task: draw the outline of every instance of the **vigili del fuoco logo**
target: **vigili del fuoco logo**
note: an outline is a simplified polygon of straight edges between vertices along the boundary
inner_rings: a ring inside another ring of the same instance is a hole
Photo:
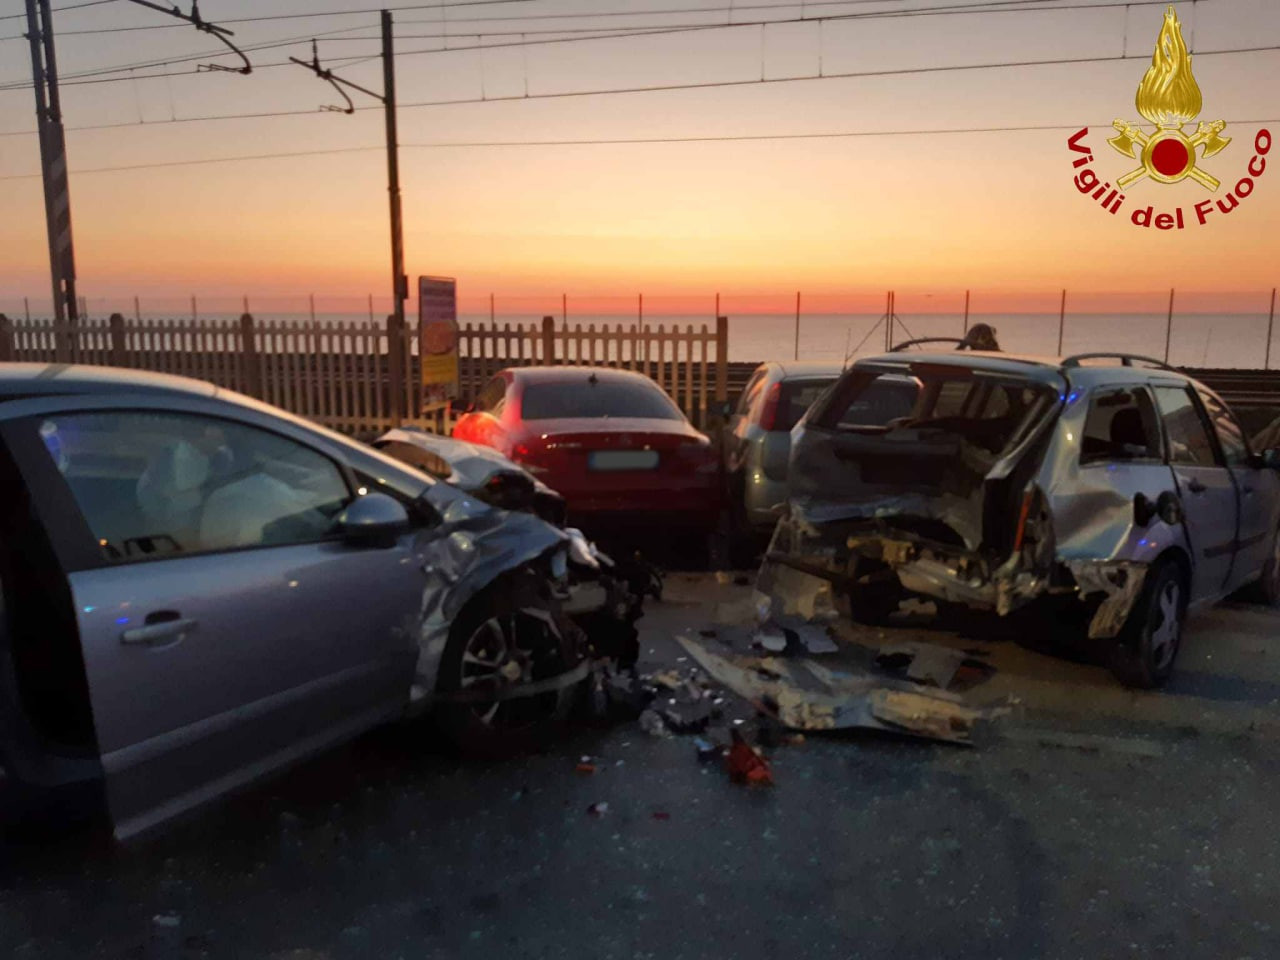
[[[1155,130],[1144,129],[1141,123],[1116,119],[1112,125],[1118,134],[1107,141],[1114,150],[1139,164],[1116,179],[1115,186],[1102,180],[1090,165],[1096,162],[1091,148],[1085,141],[1090,128],[1082,128],[1067,139],[1067,147],[1077,156],[1071,165],[1078,170],[1073,179],[1077,190],[1112,215],[1120,214],[1126,202],[1125,190],[1145,180],[1168,186],[1190,180],[1212,193],[1218,193],[1223,182],[1201,163],[1217,156],[1231,144],[1233,138],[1224,136],[1225,121],[1200,121],[1190,135],[1183,128],[1202,113],[1202,93],[1192,71],[1192,63],[1174,7],[1168,7],[1150,65],[1139,85],[1135,99],[1136,110]],[[1260,129],[1253,140],[1254,153],[1247,166],[1247,175],[1242,176],[1220,198],[1199,200],[1187,213],[1180,207],[1160,211],[1154,203],[1143,206],[1134,205],[1128,219],[1136,226],[1163,230],[1184,229],[1188,223],[1203,225],[1216,216],[1230,214],[1254,191],[1256,180],[1263,174],[1272,141],[1268,130]]]

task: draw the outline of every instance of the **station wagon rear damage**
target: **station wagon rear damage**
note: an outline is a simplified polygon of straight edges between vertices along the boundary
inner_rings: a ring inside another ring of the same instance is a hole
[[[1142,588],[1147,564],[1122,558],[1139,519],[1132,500],[1102,483],[1071,489],[1065,498],[1059,484],[1084,485],[1078,470],[1062,468],[1078,458],[1079,446],[1063,442],[1053,428],[1067,402],[1066,380],[1049,366],[1024,374],[1013,361],[913,362],[906,358],[866,362],[855,367],[811,412],[793,439],[789,502],[767,554],[761,590],[777,579],[769,568],[787,567],[829,579],[848,600],[854,619],[874,621],[889,615],[908,594],[1004,616],[1043,596],[1072,595],[1097,606],[1088,633],[1097,639],[1117,636]],[[914,376],[921,386],[912,415],[884,422],[857,399],[879,376]]]

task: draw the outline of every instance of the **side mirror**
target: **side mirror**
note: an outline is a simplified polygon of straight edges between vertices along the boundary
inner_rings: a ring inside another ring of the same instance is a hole
[[[409,513],[400,502],[385,493],[371,492],[352,501],[337,518],[337,528],[347,543],[359,546],[389,546],[397,535],[408,529],[410,525]]]
[[[727,420],[733,415],[734,409],[733,404],[727,401],[720,405],[720,416]]]

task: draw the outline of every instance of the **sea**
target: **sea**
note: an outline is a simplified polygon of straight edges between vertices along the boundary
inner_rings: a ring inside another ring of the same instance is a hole
[[[1260,369],[1269,364],[1269,338],[1271,321],[1268,313],[1175,313],[1170,323],[1167,313],[1067,314],[1060,327],[1058,313],[970,313],[899,314],[893,324],[893,342],[926,337],[961,337],[967,325],[982,322],[994,327],[1002,351],[1048,356],[1092,352],[1120,352],[1144,355],[1180,366]],[[728,317],[730,362],[757,362],[788,359],[838,361],[884,352],[886,345],[884,315],[868,313],[802,313],[798,320],[793,313],[742,313]],[[642,324],[649,329],[714,329],[714,319],[707,314],[646,315]],[[626,316],[577,312],[569,315],[569,324],[629,328],[638,321],[634,314]],[[346,313],[317,312],[313,315],[322,322],[367,324],[369,311]],[[498,313],[496,326],[538,324],[541,316]],[[311,313],[255,311],[255,319],[296,321],[310,318]],[[490,327],[490,314],[460,314],[459,323]],[[235,321],[239,313],[198,311],[200,320]],[[1275,343],[1270,361],[1280,366],[1280,343]],[[176,311],[163,314],[166,319],[182,315]],[[21,309],[8,314],[14,319],[22,316]],[[142,311],[143,319],[152,319],[151,311]]]

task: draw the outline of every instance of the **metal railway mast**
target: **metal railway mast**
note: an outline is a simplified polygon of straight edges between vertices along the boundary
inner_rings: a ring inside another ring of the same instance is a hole
[[[77,321],[79,312],[75,289],[75,267],[72,237],[67,158],[59,94],[51,14],[49,0],[25,0],[38,124],[55,321]]]

